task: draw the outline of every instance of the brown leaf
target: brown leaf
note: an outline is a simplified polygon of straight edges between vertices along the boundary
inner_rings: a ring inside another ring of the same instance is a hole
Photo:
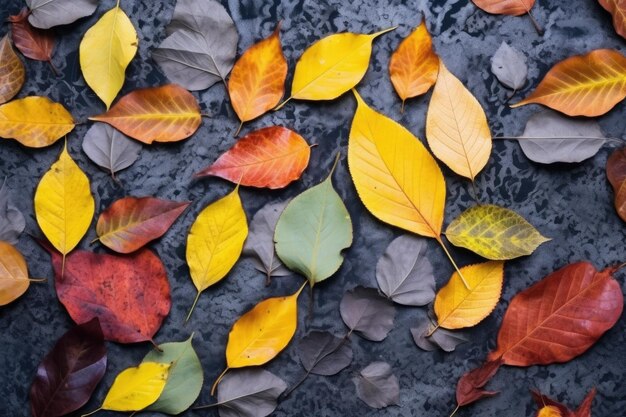
[[[497,372],[503,362],[501,358],[494,361],[489,361],[477,368],[468,372],[461,377],[458,382],[456,392],[456,399],[459,406],[463,406],[476,401],[482,398],[494,396],[498,394],[498,391],[489,391],[482,389]]]
[[[0,41],[0,104],[7,102],[15,96],[21,89],[25,81],[25,69],[22,62],[13,49],[8,35],[5,35]]]
[[[28,58],[35,60],[48,62],[52,65],[51,60],[55,42],[55,38],[53,32],[49,30],[43,30],[32,26],[27,19],[29,14],[28,8],[23,8],[18,15],[10,16],[8,20],[11,22],[11,32],[13,41],[16,47],[22,54]]]
[[[615,207],[618,214],[625,222],[626,220],[626,148],[622,148],[614,151],[607,160],[606,169],[607,177],[614,191],[615,197]]]

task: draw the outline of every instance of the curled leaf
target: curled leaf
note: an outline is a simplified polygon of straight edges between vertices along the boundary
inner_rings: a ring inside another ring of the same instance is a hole
[[[360,371],[360,374],[352,379],[356,386],[357,396],[368,405],[373,408],[380,409],[392,405],[399,405],[399,395],[400,391],[398,379],[392,372],[390,365],[384,362],[374,362],[369,365]]]
[[[394,326],[395,309],[392,303],[387,299],[379,295],[376,289],[358,286],[352,290],[345,293],[340,303],[340,311],[342,319],[351,332],[355,331],[367,340],[376,341],[381,341],[385,339]]]
[[[129,167],[136,161],[142,148],[141,144],[129,138],[109,125],[104,123],[94,123],[87,132],[83,141],[82,146],[83,150],[92,161],[101,167],[110,171],[113,178],[118,171]]]
[[[13,49],[9,35],[5,35],[0,41],[0,104],[4,103],[12,99],[21,89],[25,81],[25,69],[22,62]]]

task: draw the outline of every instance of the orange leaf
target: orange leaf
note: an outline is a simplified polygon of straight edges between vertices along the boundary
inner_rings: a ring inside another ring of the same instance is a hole
[[[431,86],[436,82],[439,65],[439,59],[432,46],[432,40],[423,19],[419,26],[407,37],[402,41],[391,57],[389,65],[389,69],[391,81],[396,91],[404,103],[406,99],[418,96],[426,93]]]
[[[535,3],[535,0],[472,0],[475,5],[486,12],[493,14],[501,14],[517,16],[528,13]]]
[[[228,84],[228,88],[232,106],[242,123],[260,116],[277,105],[284,93],[284,85],[288,69],[287,62],[283,54],[279,34],[280,22],[272,35],[249,48],[239,59],[235,64],[232,70]]]
[[[196,174],[197,177],[210,176],[217,176],[245,186],[262,187],[274,189],[285,187],[291,182],[299,178],[309,161],[310,147],[301,136],[287,128],[278,126],[273,126],[260,129],[247,135],[241,139],[228,151],[218,158],[214,164]]]
[[[89,118],[91,120],[105,122],[131,137],[147,144],[154,142],[173,142],[182,140],[192,135],[199,128],[201,121],[200,108],[195,98],[190,92],[175,84],[170,84],[162,86],[135,90],[121,98],[110,110],[101,115]]]
[[[624,38],[626,38],[626,2],[619,0],[598,0],[599,4],[612,15],[613,19],[613,25],[617,33]]]
[[[585,55],[572,56],[558,63],[549,71],[532,94],[525,99],[510,107],[516,107],[532,103],[542,104],[571,116],[587,116],[592,117],[601,115],[607,112],[626,97],[626,58],[616,50],[604,49],[597,49]]]
[[[13,246],[6,242],[0,241],[0,306],[6,305],[18,298],[28,289],[30,282],[28,275],[26,262],[20,252]]]
[[[5,35],[0,41],[0,104],[4,103],[11,99],[20,91],[25,80],[25,69],[23,64],[13,49],[8,35]]]

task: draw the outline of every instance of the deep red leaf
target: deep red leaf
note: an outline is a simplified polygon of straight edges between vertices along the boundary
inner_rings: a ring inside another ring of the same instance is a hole
[[[581,404],[579,408],[575,411],[570,410],[567,406],[548,397],[535,390],[531,390],[532,395],[539,408],[540,409],[546,406],[552,406],[558,409],[563,417],[591,417],[591,406],[597,390],[594,387],[587,395]]]
[[[40,364],[30,389],[31,411],[33,417],[55,417],[67,414],[78,409],[87,403],[93,392],[105,373],[107,364],[107,354],[102,332],[97,317],[85,323],[73,327],[58,340],[54,347],[44,358]]]
[[[27,19],[29,14],[28,8],[24,8],[18,15],[10,16],[8,20],[11,22],[11,31],[13,42],[23,55],[31,59],[42,61],[50,62],[54,48],[55,40],[53,32],[49,30],[43,30],[32,26]]]
[[[490,391],[482,389],[487,383],[497,372],[503,362],[501,358],[496,360],[487,362],[481,366],[463,375],[458,382],[456,392],[456,399],[459,406],[463,406],[483,398],[497,395],[499,391]]]

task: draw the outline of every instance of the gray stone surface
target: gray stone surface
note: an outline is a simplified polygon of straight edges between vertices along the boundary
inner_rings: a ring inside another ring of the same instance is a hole
[[[398,307],[396,326],[385,341],[376,344],[353,335],[354,360],[351,366],[335,377],[310,376],[302,386],[278,406],[275,416],[448,416],[454,407],[454,388],[459,375],[482,361],[493,344],[502,315],[513,295],[562,265],[578,260],[589,259],[599,268],[625,261],[624,224],[615,213],[604,169],[610,147],[603,148],[596,157],[577,165],[544,166],[528,162],[515,141],[496,141],[489,163],[477,180],[481,201],[503,205],[519,212],[553,241],[541,246],[534,255],[507,263],[503,299],[490,317],[469,332],[473,340],[452,354],[423,352],[414,346],[409,330],[426,309]],[[278,19],[283,19],[282,40],[291,71],[305,47],[322,36],[341,31],[370,32],[399,24],[398,29],[376,40],[369,71],[358,87],[364,99],[423,138],[428,95],[409,101],[404,116],[389,80],[387,67],[390,54],[425,14],[438,53],[485,107],[493,135],[521,135],[526,120],[539,107],[529,106],[513,110],[504,103],[508,93],[489,71],[490,57],[504,39],[528,56],[529,82],[517,97],[527,95],[551,65],[569,56],[605,46],[623,51],[624,41],[614,33],[609,15],[594,0],[538,1],[532,12],[545,29],[543,37],[536,33],[527,17],[488,16],[467,0],[433,1],[370,0],[358,1],[324,0],[224,0],[241,34],[239,51],[271,33]],[[151,245],[166,264],[172,289],[173,308],[156,338],[157,342],[181,341],[196,330],[195,345],[204,367],[206,383],[197,404],[210,403],[209,386],[224,366],[224,350],[230,325],[260,299],[294,291],[302,279],[293,277],[275,279],[269,288],[249,260],[240,260],[228,278],[204,293],[189,325],[181,324],[195,294],[185,262],[185,237],[194,218],[203,207],[232,189],[232,185],[215,178],[192,182],[191,175],[208,164],[234,143],[233,134],[238,124],[221,84],[208,90],[195,94],[210,115],[193,138],[178,144],[145,146],[138,162],[119,174],[120,185],[87,159],[80,146],[90,123],[78,126],[68,137],[70,152],[90,177],[98,214],[114,200],[127,195],[193,200],[193,205],[161,240]],[[588,352],[568,364],[525,368],[503,368],[490,385],[502,394],[459,411],[459,416],[532,416],[535,408],[528,390],[533,387],[575,406],[593,385],[599,389],[592,413],[596,417],[622,417],[626,408],[626,323],[623,319]],[[72,323],[55,296],[49,257],[28,235],[23,234],[17,247],[27,256],[31,276],[49,278],[46,284],[34,284],[22,298],[0,311],[0,416],[28,416],[28,390],[38,362]],[[249,218],[267,202],[291,197],[324,179],[337,151],[345,155],[349,128],[356,102],[349,93],[334,101],[318,103],[294,102],[245,126],[244,132],[277,123],[293,128],[318,147],[312,149],[311,164],[300,181],[281,191],[242,189],[241,195]],[[338,275],[315,287],[314,315],[308,328],[345,333],[338,306],[343,292],[357,285],[375,286],[375,262],[390,241],[401,232],[374,219],[359,202],[343,159],[335,175],[336,188],[348,206],[354,224],[355,240]],[[78,64],[78,44],[82,35],[115,0],[103,0],[95,15],[58,30],[58,47],[53,60],[63,77],[55,78],[46,63],[27,61],[28,80],[19,97],[40,93],[65,104],[79,121],[105,110],[103,105],[83,81]],[[121,0],[121,4],[139,30],[139,53],[130,65],[122,94],[139,87],[162,84],[166,81],[150,57],[150,50],[161,42],[175,0]],[[27,149],[13,141],[0,140],[0,178],[6,176],[16,205],[25,213],[29,234],[41,235],[33,215],[33,193],[40,178],[58,156],[63,142],[42,150]],[[371,361],[387,361],[400,381],[400,405],[377,411],[369,408],[356,397],[351,378]],[[151,347],[147,344],[128,346],[110,344],[108,373],[84,411],[98,407],[117,372],[138,363]],[[472,204],[467,182],[444,169],[448,190],[445,224]],[[292,385],[303,372],[292,344],[266,367]],[[626,108],[623,103],[598,120],[608,136],[622,138]],[[434,240],[429,243],[429,254],[434,265],[438,288],[448,279],[453,270]],[[3,0],[0,4],[0,21],[24,6],[21,0]],[[297,340],[305,334],[308,294],[303,294]],[[453,249],[461,265],[480,260],[465,250]],[[95,221],[80,246],[86,250],[95,235]],[[185,412],[188,416],[218,415],[215,409]],[[0,26],[0,36],[7,32],[7,24]],[[101,417],[119,414],[101,411]],[[626,273],[616,274],[623,284]]]

